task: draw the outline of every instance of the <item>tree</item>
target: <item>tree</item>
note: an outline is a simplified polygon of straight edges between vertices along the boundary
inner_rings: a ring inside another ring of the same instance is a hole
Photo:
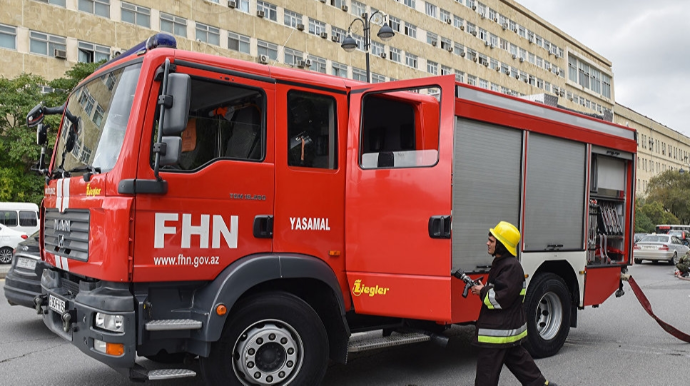
[[[65,73],[66,77],[48,81],[42,77],[30,74],[24,74],[12,79],[0,78],[0,201],[12,201],[40,203],[43,196],[44,179],[30,170],[39,158],[40,149],[35,142],[36,135],[34,129],[29,129],[26,125],[26,117],[29,111],[40,102],[49,107],[60,106],[66,101],[69,94],[79,82],[92,73],[100,63],[79,63]],[[60,116],[49,116],[43,121],[50,126],[48,144],[54,144],[57,130],[60,120]],[[47,85],[52,88],[52,92],[44,93],[42,88]]]
[[[682,173],[672,170],[668,170],[660,174],[651,178],[648,185],[647,192],[647,201],[651,203],[657,202],[665,209],[676,217],[678,221],[677,223],[686,224],[690,223],[690,173]]]

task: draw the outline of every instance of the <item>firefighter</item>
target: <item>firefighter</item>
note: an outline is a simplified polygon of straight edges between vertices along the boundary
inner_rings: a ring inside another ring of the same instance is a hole
[[[547,381],[528,352],[521,344],[527,334],[526,318],[523,306],[526,289],[524,272],[520,263],[516,258],[516,248],[520,238],[520,232],[515,226],[502,220],[495,227],[490,229],[487,243],[488,253],[494,257],[486,285],[481,284],[472,287],[472,293],[479,296],[483,303],[477,323],[474,345],[479,347],[475,386],[485,386],[498,385],[501,370],[504,364],[524,386],[557,385]]]
[[[690,268],[690,251],[689,251],[684,254],[676,265],[676,267],[679,271],[678,275],[685,278],[689,276]]]

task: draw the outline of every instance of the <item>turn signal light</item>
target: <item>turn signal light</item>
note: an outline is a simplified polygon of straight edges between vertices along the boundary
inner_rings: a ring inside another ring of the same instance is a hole
[[[104,353],[111,356],[120,356],[124,355],[124,344],[120,343],[110,343],[102,341],[95,339],[94,342],[94,349],[99,352]]]

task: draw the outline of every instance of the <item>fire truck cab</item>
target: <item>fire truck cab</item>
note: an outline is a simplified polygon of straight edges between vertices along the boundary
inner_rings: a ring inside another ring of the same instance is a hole
[[[204,380],[210,384],[266,385],[319,384],[330,359],[345,363],[348,353],[380,347],[381,343],[352,339],[360,332],[382,329],[387,346],[435,339],[452,324],[475,322],[481,305],[478,297],[462,297],[464,283],[450,274],[460,268],[475,278],[489,271],[492,259],[485,247],[488,229],[503,219],[517,225],[523,236],[518,250],[529,284],[525,303],[530,351],[536,356],[552,356],[562,346],[580,308],[600,304],[619,288],[621,271],[630,263],[636,142],[633,130],[574,113],[457,83],[451,75],[371,85],[326,75],[177,50],[172,36],[159,34],[104,65],[75,89],[65,106],[63,119],[47,176],[41,234],[46,268],[36,306],[48,327],[92,357],[137,381],[195,376],[190,369],[148,371],[135,362],[138,354],[156,361],[181,362],[185,356],[199,357]],[[39,123],[40,107],[28,122]]]

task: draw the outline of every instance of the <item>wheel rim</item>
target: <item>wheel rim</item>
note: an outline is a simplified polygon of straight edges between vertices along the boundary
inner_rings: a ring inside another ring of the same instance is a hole
[[[563,306],[558,296],[552,292],[548,292],[543,295],[538,304],[535,316],[537,329],[541,337],[546,340],[551,340],[557,335],[561,327],[563,316]]]
[[[233,348],[233,368],[239,380],[245,385],[287,385],[295,378],[303,364],[304,354],[303,344],[299,335],[291,325],[279,320],[262,320],[251,325],[240,334]]]
[[[674,265],[678,264],[678,259],[679,261],[677,253],[674,253],[672,260],[672,262]]]
[[[12,250],[11,250],[7,248],[3,248],[1,249],[0,250],[0,263],[7,264],[11,262],[12,258]]]

